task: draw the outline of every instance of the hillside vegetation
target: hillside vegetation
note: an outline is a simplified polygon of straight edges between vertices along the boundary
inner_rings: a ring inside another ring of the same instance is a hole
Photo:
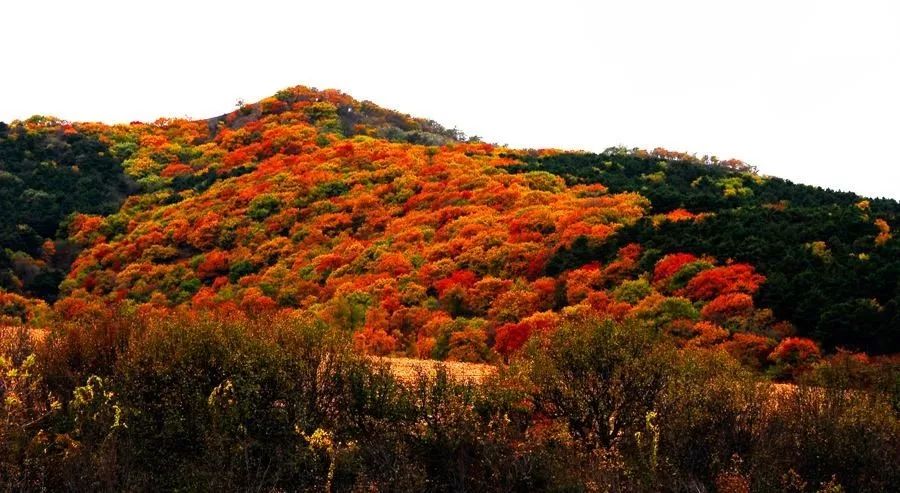
[[[746,163],[667,151],[612,148],[603,153],[508,149],[332,91],[295,87],[209,120],[164,119],[119,125],[67,122],[40,116],[0,127],[0,237],[0,361],[4,369],[0,464],[9,489],[225,489],[317,489],[509,490],[718,491],[879,491],[898,480],[889,465],[899,453],[900,245],[894,235],[900,204],[763,177]],[[476,386],[440,376],[395,378],[374,356],[495,364],[499,371]],[[768,395],[767,379],[804,385],[787,396]]]
[[[771,308],[777,317],[792,322],[800,334],[822,343],[830,350],[840,347],[877,353],[900,352],[900,243],[891,240],[890,224],[896,224],[900,213],[898,201],[884,199],[870,200],[853,194],[794,184],[775,177],[764,177],[740,171],[746,167],[729,161],[724,164],[699,162],[691,157],[658,150],[653,153],[613,149],[601,155],[567,153],[541,158],[528,157],[518,169],[524,172],[540,170],[564,177],[569,184],[603,183],[613,191],[638,191],[653,203],[653,213],[623,230],[603,246],[562,249],[551,261],[554,273],[595,261],[608,262],[618,247],[635,242],[646,248],[642,262],[647,266],[668,252],[679,251],[749,262],[767,278],[758,295],[759,305]]]

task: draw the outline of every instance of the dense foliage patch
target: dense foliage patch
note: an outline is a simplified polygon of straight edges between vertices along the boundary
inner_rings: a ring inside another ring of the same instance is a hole
[[[786,337],[801,336],[820,342],[828,353],[838,348],[887,354],[898,351],[900,254],[890,231],[900,208],[894,200],[873,200],[756,175],[748,164],[655,149],[651,152],[611,149],[602,154],[518,151],[465,140],[462,133],[353,99],[341,93],[297,87],[208,121],[169,120],[123,125],[73,124],[37,118],[4,129],[9,204],[46,199],[5,217],[4,289],[53,301],[60,280],[67,307],[123,300],[165,308],[233,306],[252,312],[287,310],[308,312],[354,336],[361,351],[469,361],[496,361],[512,354],[536,331],[551,331],[565,309],[619,319],[652,317],[660,330],[681,335],[687,343],[705,333],[704,345],[736,349],[735,337],[771,349]],[[766,278],[745,289],[740,310],[723,306],[730,287],[723,285],[711,296],[693,294],[688,283],[705,269],[745,263]],[[697,259],[666,283],[653,276],[660,261],[689,253]],[[10,316],[24,321],[40,319],[18,305],[8,301]],[[751,365],[778,373],[763,350]]]
[[[537,158],[526,156],[517,169],[526,172],[540,170],[563,176],[569,184],[602,183],[612,190],[638,191],[650,199],[654,213],[623,229],[602,247],[590,248],[584,243],[559,251],[549,264],[552,273],[596,261],[609,261],[618,247],[636,242],[646,248],[642,264],[649,265],[666,253],[685,252],[750,263],[768,278],[757,299],[761,307],[771,308],[777,317],[792,322],[800,334],[821,341],[829,350],[838,347],[880,353],[900,352],[900,243],[891,240],[890,224],[896,224],[900,215],[900,204],[889,199],[870,200],[853,194],[794,184],[778,178],[760,176],[727,166],[690,160],[688,156],[613,149],[601,155],[567,153]]]
[[[53,299],[74,255],[66,239],[65,229],[59,231],[70,214],[76,212],[107,214],[115,212],[131,189],[119,162],[111,155],[107,146],[96,137],[80,132],[70,125],[50,118],[36,117],[12,126],[0,123],[0,236],[0,288],[48,299]]]

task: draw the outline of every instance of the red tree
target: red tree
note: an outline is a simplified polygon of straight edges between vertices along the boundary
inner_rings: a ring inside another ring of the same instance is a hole
[[[724,294],[735,293],[744,293],[751,294],[755,293],[766,277],[756,273],[752,266],[745,264],[734,264],[726,266],[709,269],[699,273],[690,281],[684,290],[685,294],[692,299],[699,300],[708,300]]]

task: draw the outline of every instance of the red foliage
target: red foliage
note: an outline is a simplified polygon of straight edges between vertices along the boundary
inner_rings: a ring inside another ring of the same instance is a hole
[[[197,276],[201,279],[211,279],[228,272],[229,264],[228,255],[220,250],[215,250],[206,254],[205,255],[203,260],[197,267]]]
[[[277,303],[269,297],[265,295],[257,288],[248,288],[245,293],[240,305],[242,309],[254,314],[260,314],[273,311],[277,308]]]
[[[712,268],[699,273],[687,285],[683,292],[690,298],[696,300],[708,300],[724,294],[737,293],[744,293],[751,294],[755,293],[766,277],[756,273],[752,266],[745,264],[733,264],[727,266]]]
[[[524,344],[533,334],[550,331],[558,324],[559,319],[557,315],[551,312],[541,312],[533,315],[517,323],[505,324],[496,330],[494,349],[502,355],[507,356],[521,348]]]
[[[457,270],[448,277],[439,281],[435,282],[434,286],[437,291],[439,296],[443,296],[444,292],[453,287],[470,288],[476,282],[477,278],[476,274],[474,272],[467,270]]]
[[[697,257],[691,254],[685,253],[677,253],[673,254],[667,255],[657,262],[654,272],[654,281],[657,282],[664,281],[673,275],[685,265],[692,262],[696,261]]]
[[[666,218],[670,221],[675,222],[695,219],[696,215],[682,208],[681,208],[670,211],[670,212],[666,214]]]
[[[761,368],[765,363],[769,354],[775,345],[775,341],[769,338],[754,334],[748,333],[735,333],[730,340],[724,343],[724,349],[736,359],[746,365],[757,368]]]
[[[494,349],[501,354],[506,356],[520,348],[527,341],[531,334],[531,327],[521,323],[510,323],[503,325],[497,329],[495,337]]]
[[[188,235],[188,240],[191,245],[201,250],[206,250],[210,248],[217,238],[220,230],[220,224],[222,217],[214,212],[209,212],[203,216],[193,225],[193,229]]]
[[[744,316],[748,315],[754,310],[754,305],[752,297],[743,293],[730,293],[716,297],[704,306],[701,312],[702,317],[709,320],[723,321],[733,317]]]
[[[637,243],[631,243],[619,249],[617,258],[603,269],[602,274],[604,280],[613,283],[617,283],[626,278],[628,274],[634,270],[637,264],[637,261],[643,249]]]
[[[790,337],[780,342],[769,356],[769,359],[777,364],[782,364],[790,366],[799,366],[811,364],[816,361],[821,357],[821,352],[816,342],[809,339],[797,337]]]
[[[615,320],[623,320],[631,311],[633,307],[629,303],[614,300],[607,292],[591,292],[585,301],[590,308],[597,313]]]
[[[391,253],[382,255],[378,262],[377,269],[376,267],[377,272],[385,273],[395,277],[410,273],[412,271],[413,267],[410,261],[403,255],[399,253]]]
[[[355,347],[359,350],[367,354],[380,355],[387,355],[392,353],[396,350],[397,344],[396,338],[386,332],[384,329],[367,326],[361,331],[356,333],[353,338]]]
[[[196,308],[212,309],[216,306],[215,293],[213,289],[208,287],[202,287],[192,298],[192,305]]]
[[[182,163],[172,163],[162,170],[159,176],[166,177],[171,177],[190,174],[193,172],[192,168]]]
[[[58,301],[53,307],[54,311],[67,321],[91,314],[103,313],[105,311],[103,306],[97,301],[93,302],[82,298],[68,297]]]

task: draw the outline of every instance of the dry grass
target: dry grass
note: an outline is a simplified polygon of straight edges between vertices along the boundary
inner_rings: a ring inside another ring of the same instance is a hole
[[[406,384],[414,383],[421,374],[433,379],[439,368],[444,368],[450,378],[456,381],[480,384],[490,377],[497,374],[498,369],[495,365],[448,361],[443,361],[396,357],[370,357],[373,361],[387,365],[394,376],[401,382]],[[797,391],[797,385],[789,383],[772,383],[772,397],[775,401],[792,397]],[[46,338],[48,331],[44,329],[29,329],[28,333],[34,343],[40,343]],[[6,326],[0,326],[0,335],[20,329],[20,327]]]
[[[389,357],[371,357],[373,361],[387,365],[394,376],[400,381],[407,384],[415,382],[420,374],[429,377],[434,377],[439,368],[444,368],[452,379],[461,382],[479,384],[497,373],[498,369],[495,365],[460,362],[428,360],[411,358]],[[797,385],[788,383],[771,383],[773,400],[791,398],[797,391]]]
[[[405,358],[373,357],[374,361],[388,365],[393,375],[400,381],[404,383],[414,383],[421,374],[427,377],[434,377],[440,367],[445,369],[449,377],[458,382],[467,382],[477,384],[484,382],[489,377],[496,374],[497,369],[494,365],[457,362],[446,362],[442,361]]]

